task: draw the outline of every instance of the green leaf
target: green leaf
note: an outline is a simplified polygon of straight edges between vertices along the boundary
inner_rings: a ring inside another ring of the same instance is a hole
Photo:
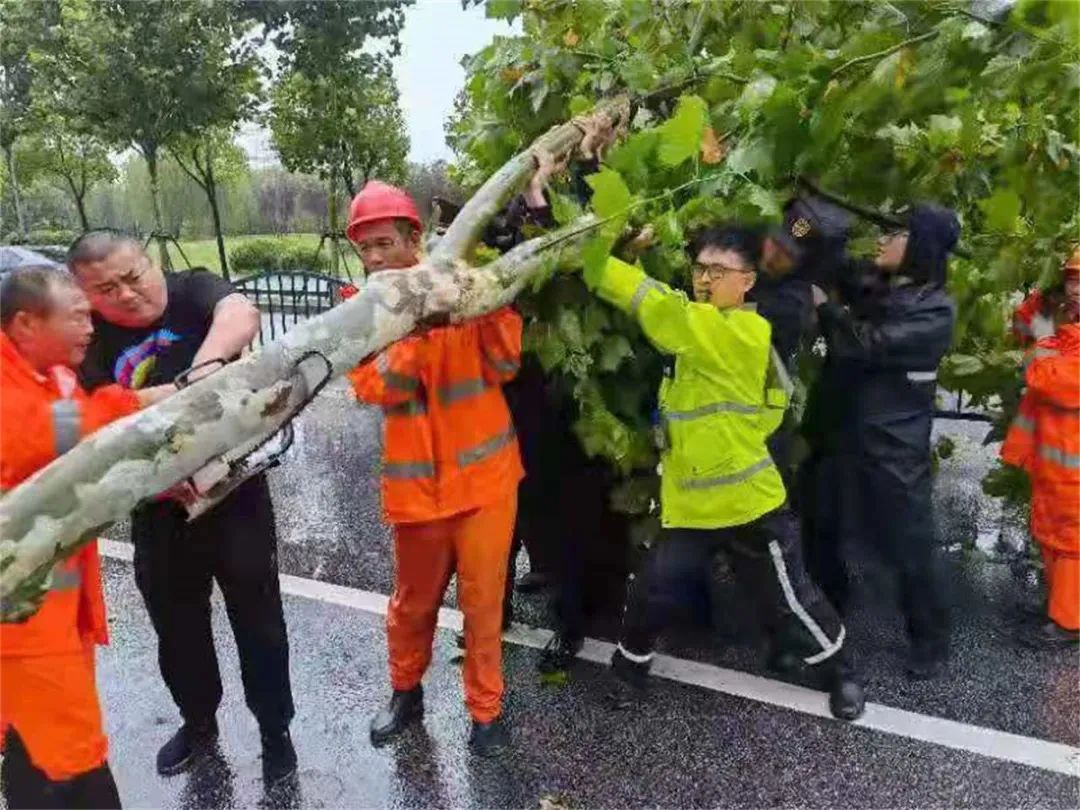
[[[587,176],[586,181],[593,190],[591,205],[595,213],[602,218],[610,217],[625,212],[632,202],[633,197],[619,173],[609,168],[604,168],[600,172]]]
[[[615,372],[623,361],[633,355],[633,351],[630,342],[623,334],[613,334],[604,338],[601,344],[597,366],[602,372]]]
[[[620,68],[620,73],[628,88],[636,93],[646,93],[654,88],[657,82],[657,73],[652,59],[646,53],[637,52],[624,62]]]
[[[773,168],[772,155],[767,143],[760,139],[754,139],[738,145],[728,156],[726,160],[726,166],[730,171],[740,174],[756,173],[760,180],[771,177]]]
[[[771,97],[777,86],[778,82],[774,77],[767,75],[761,75],[746,85],[738,101],[739,107],[746,111],[753,111],[759,109]]]
[[[777,193],[769,190],[757,185],[753,185],[750,189],[747,195],[748,201],[759,209],[764,218],[772,220],[779,220],[782,214],[781,203]]]
[[[1019,216],[1021,209],[1021,201],[1018,195],[1010,189],[1000,189],[992,195],[979,201],[979,206],[986,218],[986,224],[990,229],[1008,233],[1012,233],[1016,231]]]
[[[927,132],[929,145],[932,150],[938,151],[954,147],[958,144],[961,135],[962,121],[959,117],[938,115],[931,115],[929,121],[929,127]]]
[[[571,98],[569,105],[569,111],[571,115],[575,116],[586,112],[594,106],[593,102],[585,96],[578,95]]]
[[[580,350],[583,345],[583,335],[580,321],[576,310],[565,308],[559,311],[557,323],[558,333],[571,350]]]
[[[522,0],[487,0],[485,11],[487,19],[498,19],[512,21],[522,13]]]
[[[633,187],[638,188],[648,185],[650,170],[649,161],[656,148],[660,138],[659,132],[654,129],[648,129],[634,134],[610,152],[604,162],[620,173]]]
[[[707,108],[703,99],[693,95],[680,98],[674,115],[660,127],[659,159],[665,165],[671,167],[677,166],[698,154],[702,135],[707,122]]]
[[[582,213],[582,206],[573,198],[563,194],[552,193],[549,195],[552,214],[556,222],[560,225],[567,225],[581,217]]]
[[[584,246],[581,251],[583,269],[583,275],[585,282],[590,289],[595,289],[600,279],[609,257],[614,241],[610,236],[601,233],[589,240]]]

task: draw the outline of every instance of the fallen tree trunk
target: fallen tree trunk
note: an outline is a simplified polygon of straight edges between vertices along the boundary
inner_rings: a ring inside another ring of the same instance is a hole
[[[322,315],[302,323],[273,343],[205,378],[155,406],[117,422],[91,436],[7,494],[0,502],[0,618],[6,622],[30,615],[49,586],[51,567],[109,524],[128,515],[137,504],[182,481],[220,455],[241,444],[273,433],[307,403],[311,393],[324,378],[340,376],[363,360],[405,336],[433,316],[446,315],[460,321],[505,306],[556,254],[584,238],[593,219],[587,216],[573,225],[524,243],[492,263],[475,269],[460,261],[432,259],[408,270],[382,272],[372,277],[358,295]]]

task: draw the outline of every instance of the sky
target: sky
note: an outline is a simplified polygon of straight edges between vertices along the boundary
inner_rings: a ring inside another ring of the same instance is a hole
[[[451,159],[452,154],[445,143],[443,126],[457,93],[464,84],[464,70],[460,63],[463,56],[474,53],[488,44],[496,34],[512,34],[515,29],[505,22],[486,19],[483,5],[463,10],[460,0],[418,0],[405,11],[405,24],[401,35],[402,51],[395,61],[395,72],[401,96],[400,100],[410,139],[410,161],[429,162],[440,159]],[[277,160],[265,130],[254,123],[241,127],[239,142],[248,152],[252,163],[257,166],[276,164]]]

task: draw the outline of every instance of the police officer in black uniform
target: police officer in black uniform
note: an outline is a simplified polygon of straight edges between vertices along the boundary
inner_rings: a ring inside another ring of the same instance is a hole
[[[812,283],[826,288],[842,262],[852,219],[844,210],[815,196],[807,195],[794,198],[785,205],[783,225],[768,232],[762,243],[757,282],[747,298],[757,305],[757,311],[771,324],[773,346],[791,378],[797,375],[796,364],[800,350],[807,349],[816,336],[816,322],[811,291]],[[789,413],[782,426],[770,437],[768,445],[791,498],[797,501],[793,470],[797,429],[793,416]]]
[[[828,360],[816,393],[809,406],[807,424],[818,428],[814,495],[806,534],[808,565],[832,603],[842,610],[848,601],[848,576],[842,550],[845,534],[871,536],[896,575],[911,644],[907,673],[916,680],[937,677],[945,668],[949,650],[948,610],[933,560],[937,537],[931,502],[932,476],[930,437],[938,365],[950,345],[956,308],[944,289],[948,256],[959,238],[959,224],[953,211],[934,205],[914,206],[903,228],[882,237],[873,273],[844,273],[830,301],[820,289],[814,291],[819,321],[827,343]],[[854,505],[859,518],[844,526]]]

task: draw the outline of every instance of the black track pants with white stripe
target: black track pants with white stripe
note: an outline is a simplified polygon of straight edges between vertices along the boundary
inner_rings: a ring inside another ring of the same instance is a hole
[[[685,605],[685,600],[710,572],[712,558],[718,553],[727,554],[738,582],[754,602],[758,619],[769,634],[798,639],[801,654],[807,664],[818,664],[832,658],[843,646],[845,630],[837,613],[807,573],[801,551],[800,528],[796,516],[785,506],[742,526],[711,530],[666,528],[656,542],[629,591],[619,649],[632,662],[647,663],[651,658],[658,635],[671,623]]]

